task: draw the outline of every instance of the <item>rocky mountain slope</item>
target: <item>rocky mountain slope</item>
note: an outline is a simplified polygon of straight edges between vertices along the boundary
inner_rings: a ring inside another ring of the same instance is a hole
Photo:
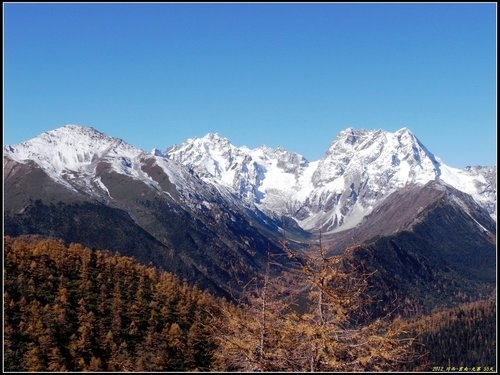
[[[134,256],[145,263],[151,262],[162,268],[180,275],[202,286],[230,295],[259,271],[265,261],[267,251],[280,252],[277,242],[277,224],[256,209],[250,210],[236,203],[237,199],[230,199],[231,193],[203,182],[186,168],[166,158],[145,153],[121,140],[110,137],[91,128],[68,126],[43,134],[22,144],[4,148],[5,232],[11,235],[27,233],[43,234],[62,238],[69,242],[79,242],[87,246],[109,249]]]
[[[359,130],[349,128],[341,132],[332,143],[321,160],[310,162],[300,155],[279,148],[275,150],[265,147],[253,149],[234,146],[226,139],[214,134],[209,134],[202,138],[191,139],[180,145],[173,146],[164,152],[167,157],[191,168],[205,181],[214,185],[227,187],[242,200],[253,203],[263,211],[272,216],[286,215],[295,219],[300,227],[309,231],[321,230],[325,232],[346,230],[355,226],[372,211],[373,207],[391,193],[410,183],[424,184],[434,180],[443,181],[470,195],[496,219],[496,167],[484,168],[479,167],[462,170],[450,167],[436,157],[405,127],[395,132]]]
[[[310,162],[300,155],[281,149],[236,147],[226,139],[214,134],[189,140],[166,150],[147,153],[119,139],[108,136],[92,128],[69,125],[42,134],[21,144],[4,146],[4,226],[6,235],[39,234],[62,238],[67,242],[79,242],[87,246],[118,251],[177,274],[193,283],[227,296],[237,293],[247,282],[261,273],[267,261],[267,253],[282,256],[280,242],[285,236],[291,247],[306,248],[316,241],[319,233],[331,252],[344,252],[358,261],[363,251],[345,251],[346,248],[370,249],[370,264],[388,277],[386,285],[396,286],[409,270],[415,270],[416,278],[402,284],[401,295],[414,288],[412,282],[423,283],[422,289],[430,293],[434,280],[440,285],[448,279],[438,270],[435,279],[427,278],[422,269],[450,268],[451,281],[461,276],[465,280],[457,290],[487,290],[494,280],[491,276],[491,265],[495,265],[496,167],[471,167],[461,170],[447,166],[424,147],[407,128],[394,132],[347,129],[338,135],[320,161]]]
[[[428,313],[437,305],[452,305],[458,302],[466,302],[489,297],[494,291],[496,284],[496,224],[488,214],[470,196],[459,191],[448,185],[432,181],[423,186],[410,185],[390,195],[365,218],[360,226],[346,233],[352,232],[348,236],[338,237],[331,251],[343,252],[347,260],[367,273],[373,273],[372,283],[373,299],[378,310],[388,314],[391,308],[409,315],[415,314]]]

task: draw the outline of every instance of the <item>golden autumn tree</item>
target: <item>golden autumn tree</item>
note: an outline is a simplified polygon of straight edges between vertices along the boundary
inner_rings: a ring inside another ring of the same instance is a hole
[[[396,370],[413,359],[411,347],[413,338],[383,319],[370,320],[365,313],[370,301],[367,292],[369,275],[345,262],[341,255],[327,256],[320,242],[319,247],[300,254],[284,245],[285,250],[296,267],[289,267],[278,276],[269,272],[269,266],[259,282],[244,297],[237,307],[224,306],[220,315],[225,323],[216,323],[219,348],[215,355],[217,369],[229,371],[363,371]]]
[[[213,366],[215,370],[230,371],[267,371],[286,370],[288,366],[285,352],[286,320],[284,319],[291,310],[285,274],[281,276],[271,275],[270,268],[272,263],[269,253],[266,268],[262,276],[252,279],[245,287],[241,297],[236,305],[228,303],[220,304],[217,315],[213,317],[212,330],[218,346],[214,354],[215,361]]]

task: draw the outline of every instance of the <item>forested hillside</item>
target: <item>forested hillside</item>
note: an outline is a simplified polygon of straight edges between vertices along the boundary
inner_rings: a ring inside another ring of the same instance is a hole
[[[105,371],[208,370],[215,345],[208,331],[208,312],[214,307],[215,299],[196,288],[190,287],[170,274],[137,264],[130,258],[108,254],[102,251],[95,251],[73,243],[67,248],[62,242],[50,239],[32,240],[28,238],[16,239],[5,237],[5,292],[4,296],[5,316],[5,371]]]
[[[173,275],[136,263],[133,259],[83,247],[78,244],[65,245],[62,241],[31,236],[5,237],[4,302],[4,371],[330,371],[373,371],[430,370],[436,366],[480,366],[484,368],[495,368],[495,301],[480,302],[440,311],[408,322],[400,319],[392,320],[389,316],[366,319],[368,274],[362,276],[344,264],[340,256],[325,257],[324,252],[312,249],[305,258],[290,251],[289,256],[298,266],[287,270],[279,278],[270,272],[271,258],[261,277],[246,285],[243,296],[230,302],[212,296],[183,282]]]
[[[455,368],[457,371],[461,368],[486,370],[496,368],[496,301],[492,298],[485,301],[480,301],[446,309],[441,309],[429,315],[408,323],[404,329],[420,337],[414,348],[417,352],[428,353],[427,358],[432,367],[447,369]]]

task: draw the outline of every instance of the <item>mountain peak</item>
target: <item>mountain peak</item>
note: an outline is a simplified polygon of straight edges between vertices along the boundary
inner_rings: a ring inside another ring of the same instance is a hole
[[[392,135],[400,141],[406,139],[408,143],[409,142],[418,144],[423,147],[423,146],[419,141],[418,139],[410,129],[406,127],[404,127],[392,133],[388,133],[390,134],[394,134]]]
[[[418,140],[409,128],[404,127],[394,132],[390,132],[381,129],[373,130],[348,128],[340,132],[339,134],[330,145],[325,155],[326,158],[328,155],[351,154],[355,151],[359,152],[370,149],[375,152],[374,146],[379,151],[385,148],[388,151],[397,151],[404,160],[411,155],[402,155],[405,153],[421,153],[428,154],[433,159],[435,158]],[[415,154],[414,157],[418,159],[420,156]]]
[[[40,141],[51,143],[56,142],[71,142],[79,138],[81,139],[81,142],[85,142],[90,139],[95,140],[105,140],[116,139],[105,134],[92,127],[72,124],[68,124],[52,130],[44,132],[37,136],[21,144],[32,143]]]
[[[384,131],[380,130],[357,129],[350,127],[341,131],[336,138],[332,143],[330,147],[335,146],[341,143],[353,146],[361,143],[367,139],[378,135]]]
[[[219,135],[219,133],[215,132],[210,132],[201,138],[202,139],[212,141],[229,141],[228,139]]]
[[[206,152],[210,152],[216,149],[229,149],[232,147],[234,147],[228,139],[219,135],[219,134],[215,132],[213,133],[208,133],[201,137],[196,137],[188,139],[182,144],[174,145],[166,149],[164,153],[165,155],[183,150],[192,149],[204,150]]]
[[[35,139],[39,137],[43,138],[48,141],[53,141],[59,139],[63,140],[78,137],[82,137],[88,139],[113,139],[113,137],[108,136],[94,128],[89,126],[70,124],[45,132],[34,138]]]
[[[131,158],[139,155],[143,151],[130,145],[118,138],[111,137],[91,127],[70,124],[50,131],[45,132],[29,140],[19,144],[5,147],[4,149],[10,157],[20,162],[27,160],[32,160],[53,175],[58,175],[64,170],[78,170],[83,166],[91,165],[92,161],[109,155],[118,155]]]
[[[406,127],[402,127],[404,128],[401,128],[394,133],[397,134],[409,134],[413,135],[412,131],[408,128]]]
[[[332,144],[337,141],[341,140],[345,143],[349,143],[351,144],[358,143],[369,138],[376,137],[382,135],[393,135],[398,137],[407,135],[413,137],[415,137],[410,128],[404,127],[394,132],[387,131],[380,129],[371,130],[363,128],[357,129],[352,127],[348,127],[340,132]]]
[[[52,130],[52,132],[62,130],[75,131],[89,134],[94,133],[102,135],[104,135],[104,133],[103,133],[91,126],[75,124],[66,124],[56,129]]]

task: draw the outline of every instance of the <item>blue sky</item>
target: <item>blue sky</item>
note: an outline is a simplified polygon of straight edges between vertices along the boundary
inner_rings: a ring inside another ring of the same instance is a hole
[[[394,131],[402,127],[409,127],[425,146],[451,166],[496,165],[496,3],[416,4],[307,4],[187,4],[132,3],[112,4],[38,4],[4,3],[4,144],[19,143],[43,132],[68,124],[88,125],[148,151],[155,147],[162,149],[190,138],[216,131],[236,145],[282,147],[302,154],[311,161],[319,159],[339,132],[348,127]]]

